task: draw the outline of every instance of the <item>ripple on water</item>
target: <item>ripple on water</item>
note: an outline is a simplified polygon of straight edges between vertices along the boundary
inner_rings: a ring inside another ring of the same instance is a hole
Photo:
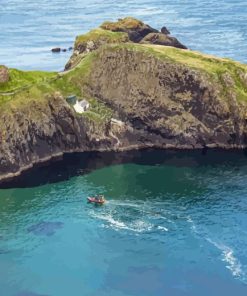
[[[0,36],[5,42],[1,45],[0,56],[1,62],[11,67],[26,69],[62,70],[69,57],[71,52],[55,55],[50,52],[51,47],[71,47],[76,36],[94,28],[107,19],[111,20],[130,15],[142,19],[158,29],[165,25],[171,30],[172,34],[186,44],[189,48],[220,56],[232,58],[243,62],[247,62],[246,53],[247,42],[246,27],[246,18],[247,8],[245,0],[218,0],[217,5],[215,0],[203,1],[199,0],[191,1],[171,0],[163,1],[152,0],[148,1],[134,0],[127,0],[121,3],[111,0],[107,1],[89,0],[71,2],[58,0],[41,2],[37,6],[37,1],[29,0],[4,0],[4,7],[1,11],[0,24],[1,29]]]
[[[210,234],[209,230],[204,226],[196,225],[193,219],[189,216],[187,220],[187,221],[191,226],[191,231],[198,237],[208,242],[219,250],[221,254],[221,260],[226,263],[226,268],[229,269],[233,277],[237,278],[243,282],[243,283],[247,284],[247,277],[242,265],[240,261],[236,256],[233,249],[223,243],[218,239],[214,239],[208,235],[210,235]]]

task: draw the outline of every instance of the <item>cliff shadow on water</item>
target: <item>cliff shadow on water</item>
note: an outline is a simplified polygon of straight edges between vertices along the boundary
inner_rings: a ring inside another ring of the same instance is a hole
[[[221,168],[226,167],[230,167],[237,170],[241,167],[247,165],[247,150],[225,150],[221,149],[197,150],[175,150],[153,149],[143,149],[141,150],[137,150],[121,152],[89,152],[65,154],[61,159],[52,160],[48,162],[34,166],[32,169],[24,172],[19,176],[0,184],[0,188],[4,189],[11,188],[23,188],[40,186],[50,183],[55,183],[68,180],[73,177],[81,175],[88,174],[93,171],[99,169],[109,166],[124,164],[134,164],[146,166],[167,166],[196,168],[203,167],[216,167]]]

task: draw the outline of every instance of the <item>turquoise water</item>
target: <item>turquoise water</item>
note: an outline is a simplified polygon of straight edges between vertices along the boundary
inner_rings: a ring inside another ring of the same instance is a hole
[[[1,42],[0,57],[0,62],[12,67],[24,69],[62,70],[71,53],[52,54],[49,49],[59,46],[65,48],[72,46],[76,35],[80,34],[94,28],[106,20],[116,20],[117,18],[131,15],[139,18],[158,28],[166,25],[179,40],[190,48],[220,56],[232,58],[247,63],[246,49],[247,45],[247,24],[246,20],[247,8],[245,0],[163,0],[131,0],[121,1],[107,0],[103,1],[97,0],[75,0],[71,1],[63,0],[43,0],[38,2],[33,0],[0,0],[0,38]]]
[[[49,168],[41,168],[25,177],[30,181],[27,188],[0,190],[0,295],[48,295],[57,296],[76,295],[150,296],[157,295],[234,295],[243,296],[247,294],[247,157],[241,153],[211,152],[205,156],[197,152],[178,153],[172,152],[152,151],[140,153],[129,153],[124,157],[108,154],[96,157],[94,161],[85,162],[85,156],[70,156],[67,160]],[[105,205],[96,207],[86,202],[86,197],[99,192],[104,193],[108,201]],[[36,181],[39,175],[39,184],[31,188],[32,176]],[[54,183],[48,183],[52,174]]]
[[[124,156],[114,155],[81,155],[66,157],[64,161],[31,172],[11,186],[20,187],[0,190],[0,296],[28,296],[47,295],[51,296],[84,295],[114,296],[205,295],[247,295],[247,160],[245,154],[214,152],[204,155],[197,153],[156,152],[130,153]],[[105,20],[131,15],[142,19],[158,29],[165,24],[179,40],[193,49],[246,62],[247,34],[247,6],[244,0],[172,1],[142,1],[138,0],[114,1],[83,0],[67,1],[0,0],[0,37],[1,41],[0,64],[23,69],[62,70],[71,53],[51,54],[50,49],[56,46],[68,48],[73,44],[75,36],[97,26]],[[103,207],[95,207],[86,203],[86,196],[100,192],[104,193],[108,201]]]

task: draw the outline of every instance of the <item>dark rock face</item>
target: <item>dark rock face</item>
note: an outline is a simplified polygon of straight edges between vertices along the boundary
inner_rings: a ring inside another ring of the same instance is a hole
[[[15,176],[25,169],[32,167],[33,163],[38,163],[68,152],[123,150],[150,147],[188,149],[211,147],[234,148],[242,148],[247,146],[247,106],[238,102],[236,96],[232,93],[226,97],[222,97],[221,85],[213,82],[205,72],[190,68],[185,64],[177,63],[168,59],[162,60],[151,54],[141,51],[130,49],[126,46],[120,47],[109,46],[98,49],[96,61],[91,65],[92,69],[83,88],[84,93],[105,103],[113,112],[114,121],[100,122],[90,120],[86,117],[77,115],[60,93],[55,93],[40,105],[34,99],[32,103],[19,109],[11,109],[0,115],[1,128],[0,139],[0,180]],[[229,86],[234,82],[227,72],[223,77],[224,83]]]
[[[105,28],[114,32],[125,32],[118,34],[99,29],[78,40],[68,70],[77,64],[86,56],[90,57],[75,70],[60,75],[66,77],[64,88],[80,90],[86,97],[105,103],[111,115],[105,119],[87,116],[78,115],[58,90],[64,91],[60,84],[53,84],[49,95],[36,97],[36,92],[32,92],[34,97],[26,101],[29,91],[23,91],[19,104],[14,100],[0,110],[0,180],[14,177],[35,164],[60,156],[67,152],[105,151],[138,149],[147,147],[189,149],[210,147],[233,148],[247,148],[247,82],[245,66],[228,61],[173,48],[165,48],[161,45],[185,48],[178,40],[164,33],[158,33],[148,26],[134,19],[125,19],[115,23],[104,23]],[[0,66],[0,81],[6,82],[9,78],[7,67]],[[34,233],[47,229],[47,225],[42,224],[29,230]],[[140,44],[131,43],[129,39],[136,40],[142,37]]]
[[[32,103],[25,105],[20,109],[11,109],[6,113],[0,114],[0,121],[2,123],[0,134],[0,182],[3,175],[5,179],[11,178],[18,174],[23,170],[30,168],[35,164],[48,161],[52,158],[60,157],[66,152],[87,151],[103,149],[110,150],[112,143],[111,138],[107,136],[109,127],[103,124],[99,125],[95,124],[84,117],[76,115],[75,111],[69,105],[60,93],[56,93],[48,98],[47,102],[40,104],[35,102],[35,97]]]
[[[0,65],[0,83],[5,83],[9,81],[9,72],[7,67],[3,66]]]
[[[171,34],[170,33],[170,32],[165,26],[161,28],[161,33],[167,35]]]
[[[148,57],[142,53],[122,49],[117,51],[110,51],[102,50],[91,75],[89,91],[95,97],[99,97],[114,109],[118,117],[132,127],[132,132],[125,130],[122,136],[125,140],[120,140],[120,147],[124,147],[127,142],[138,145],[154,145],[161,147],[194,148],[213,147],[244,147],[247,143],[247,130],[244,115],[247,107],[238,103],[234,97],[227,99],[220,96],[221,89],[219,85],[212,83],[206,74],[189,68],[184,65],[166,61],[159,60],[152,56]]]
[[[78,42],[77,40],[75,43],[74,50],[72,55],[69,60],[66,64],[65,66],[65,70],[69,70],[75,66],[89,53],[96,50],[100,47],[107,44],[112,43],[124,43],[129,42],[128,34],[124,34],[120,37],[114,40],[108,37],[107,34],[97,34],[97,37],[94,36],[94,32],[91,32],[91,35],[89,34],[88,38],[83,38],[83,41]]]
[[[11,110],[7,113],[3,113],[0,119],[3,124],[1,130],[0,153],[0,167],[1,173],[14,173],[20,169],[29,166],[38,161],[59,154],[62,150],[67,151],[73,148],[79,147],[85,136],[83,131],[74,116],[73,111],[59,94],[55,94],[46,104],[40,105],[34,101],[31,105],[25,106],[20,110]]]
[[[50,50],[54,53],[57,53],[70,51],[74,48],[72,47],[67,48],[69,49],[64,48],[56,47],[57,48],[53,48]]]
[[[134,18],[130,17],[123,18],[125,19],[120,19],[116,22],[105,22],[99,27],[105,31],[118,32],[126,33],[126,35],[121,37],[117,41],[119,43],[125,43],[129,42],[147,44],[157,44],[165,46],[170,46],[179,48],[183,49],[187,49],[187,47],[179,42],[175,37],[167,36],[170,34],[169,30],[165,27],[161,28],[161,33],[157,30],[146,24]],[[116,40],[110,38],[106,38],[103,34],[98,34],[97,38],[93,37],[91,40],[86,38],[82,38],[83,41],[79,42],[75,42],[74,50],[73,54],[70,59],[65,66],[65,70],[69,70],[78,64],[85,56],[89,52],[96,50],[103,45],[111,43],[116,43]]]
[[[61,48],[57,47],[58,48],[52,48],[51,52],[52,51],[54,53],[60,53],[61,52]]]
[[[168,36],[162,33],[151,33],[146,36],[139,42],[142,44],[154,44],[158,45],[169,46],[183,49],[187,49],[187,47],[182,44],[174,37]]]
[[[156,33],[159,31],[142,22],[136,19],[130,17],[126,17],[128,18],[120,19],[116,22],[106,22],[101,25],[101,28],[115,32],[124,32],[128,34],[130,41],[137,43],[143,38],[150,33]]]

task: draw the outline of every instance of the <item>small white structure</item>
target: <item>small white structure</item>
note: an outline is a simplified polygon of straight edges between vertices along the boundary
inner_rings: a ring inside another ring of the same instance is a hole
[[[89,107],[89,105],[90,107],[89,102],[84,99],[85,100],[79,101],[77,100],[75,105],[73,106],[76,112],[81,114],[82,113],[86,111]]]
[[[119,126],[124,126],[125,125],[123,121],[118,120],[114,118],[111,118],[111,123],[114,124],[118,125]]]

